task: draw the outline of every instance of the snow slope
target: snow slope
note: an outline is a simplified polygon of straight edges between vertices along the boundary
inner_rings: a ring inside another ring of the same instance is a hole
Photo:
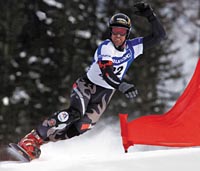
[[[195,171],[200,171],[200,148],[175,148],[144,146],[137,145],[129,148],[129,153],[124,153],[123,148],[121,142],[121,140],[118,123],[109,127],[105,127],[101,122],[97,127],[92,130],[84,135],[74,138],[74,139],[52,143],[47,144],[42,147],[42,154],[40,159],[32,161],[31,163],[1,162],[0,163],[0,171],[34,171],[38,170],[55,171],[68,171],[66,170],[75,171],[122,171],[134,171],[132,170],[139,171],[178,171],[176,170],[186,171],[190,170]]]
[[[137,145],[129,148],[129,153],[124,153],[124,151],[121,142],[121,138],[118,123],[107,127],[101,121],[96,128],[85,134],[70,140],[62,141],[54,143],[50,143],[42,146],[42,154],[40,158],[29,163],[5,162],[0,162],[0,171],[78,171],[149,171],[200,171],[200,147],[190,148],[176,148],[158,147]],[[188,43],[188,36],[184,36],[184,32],[180,32],[180,25],[174,25],[174,34],[171,36],[176,36],[177,40],[174,46],[177,47],[181,47],[180,52],[171,57],[173,62],[178,63],[180,62],[180,60],[184,62],[183,73],[186,74],[185,83],[181,80],[178,82],[173,81],[169,82],[169,89],[177,90],[178,91],[183,90],[190,79],[196,65],[198,54],[199,45],[198,41],[193,44]],[[190,30],[188,31],[196,33],[196,28],[192,28],[191,24],[187,27],[182,27]],[[182,20],[178,21],[182,23]]]

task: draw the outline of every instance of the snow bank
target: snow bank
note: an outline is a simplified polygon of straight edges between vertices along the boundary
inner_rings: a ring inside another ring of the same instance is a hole
[[[3,162],[0,162],[0,171],[33,171],[37,170],[60,171],[68,171],[66,170],[75,171],[122,171],[126,170],[127,171],[131,170],[142,171],[170,171],[168,170],[175,171],[179,170],[184,171],[188,171],[189,169],[193,171],[199,171],[200,167],[200,148],[172,148],[162,147],[142,146],[138,145],[130,148],[128,153],[124,153],[121,141],[120,133],[118,129],[119,125],[117,124],[107,127],[100,123],[98,126],[89,132],[83,135],[70,140],[63,141],[52,143],[47,144],[42,147],[42,154],[40,159],[32,161],[31,163]]]

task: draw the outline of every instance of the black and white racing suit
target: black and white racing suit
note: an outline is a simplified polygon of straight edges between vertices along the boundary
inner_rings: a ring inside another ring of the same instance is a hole
[[[143,54],[143,51],[151,47],[160,42],[165,36],[165,32],[162,26],[157,18],[153,19],[155,20],[150,21],[152,28],[152,33],[145,37],[140,37],[132,39],[126,40],[125,47],[122,51],[115,48],[111,40],[106,40],[101,43],[98,47],[95,53],[93,62],[90,67],[87,73],[82,77],[77,79],[73,86],[72,92],[70,98],[70,104],[69,108],[55,113],[38,126],[36,130],[39,135],[46,141],[57,141],[57,140],[70,138],[83,133],[90,129],[94,126],[101,116],[107,107],[114,93],[118,88],[124,76],[131,64],[139,55]]]

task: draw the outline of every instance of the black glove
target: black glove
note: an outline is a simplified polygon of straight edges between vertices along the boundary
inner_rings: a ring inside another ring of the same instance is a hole
[[[154,12],[153,11],[153,10],[149,4],[144,2],[140,2],[135,4],[134,3],[135,10],[134,14],[145,17],[150,21],[154,20],[155,18],[156,20],[156,16]]]
[[[138,92],[134,85],[133,84],[125,83],[127,82],[123,82],[119,85],[118,90],[123,93],[124,93],[127,98],[132,99],[130,98],[135,98],[138,94]]]

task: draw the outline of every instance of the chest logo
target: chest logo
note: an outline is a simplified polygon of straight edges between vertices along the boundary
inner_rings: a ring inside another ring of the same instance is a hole
[[[133,59],[131,50],[129,50],[121,57],[113,57],[113,62],[115,65],[119,65]]]

